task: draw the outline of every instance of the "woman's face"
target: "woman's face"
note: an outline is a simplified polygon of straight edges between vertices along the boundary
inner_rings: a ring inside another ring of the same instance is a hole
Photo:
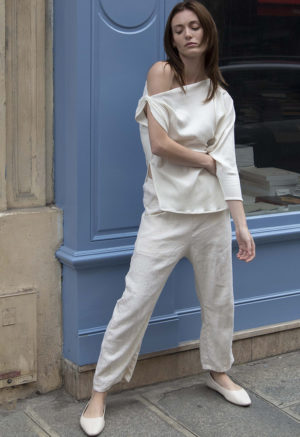
[[[196,14],[192,10],[185,9],[174,16],[171,22],[171,25],[173,37],[173,46],[176,47],[179,53],[183,57],[197,57],[202,56],[206,49],[206,44],[202,44],[203,42],[203,29]]]

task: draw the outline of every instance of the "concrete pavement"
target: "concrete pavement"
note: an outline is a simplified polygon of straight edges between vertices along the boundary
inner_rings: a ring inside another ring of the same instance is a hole
[[[300,350],[264,359],[235,366],[228,373],[236,383],[246,388],[252,400],[251,407],[241,407],[230,404],[219,394],[205,386],[206,373],[157,384],[109,395],[107,399],[106,426],[100,437],[196,437],[300,437]],[[79,425],[79,417],[87,401],[76,401],[61,388],[47,394],[34,396],[17,402],[15,409],[10,410],[0,406],[0,437],[85,437]]]

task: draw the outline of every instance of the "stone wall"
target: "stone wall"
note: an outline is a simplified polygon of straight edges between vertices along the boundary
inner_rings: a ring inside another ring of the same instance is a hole
[[[0,0],[0,213],[0,404],[25,397],[36,391],[47,392],[62,385],[61,366],[62,333],[61,312],[61,267],[55,256],[55,252],[62,242],[62,212],[54,206],[53,179],[53,60],[52,46],[53,34],[52,18],[53,0]]]

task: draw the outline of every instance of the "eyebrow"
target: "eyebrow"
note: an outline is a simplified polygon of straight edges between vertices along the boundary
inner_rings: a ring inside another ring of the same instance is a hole
[[[192,21],[191,21],[188,23],[189,25],[194,24],[199,24],[201,23],[197,20],[198,21],[194,20]],[[183,24],[178,24],[173,26],[174,29],[179,27],[183,27]]]

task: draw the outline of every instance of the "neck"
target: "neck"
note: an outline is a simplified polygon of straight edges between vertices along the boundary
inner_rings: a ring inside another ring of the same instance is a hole
[[[196,58],[186,58],[182,57],[181,59],[182,59],[184,66],[184,73],[185,83],[188,84],[198,82],[207,78],[207,77],[204,66],[204,61],[203,57],[195,59]]]

